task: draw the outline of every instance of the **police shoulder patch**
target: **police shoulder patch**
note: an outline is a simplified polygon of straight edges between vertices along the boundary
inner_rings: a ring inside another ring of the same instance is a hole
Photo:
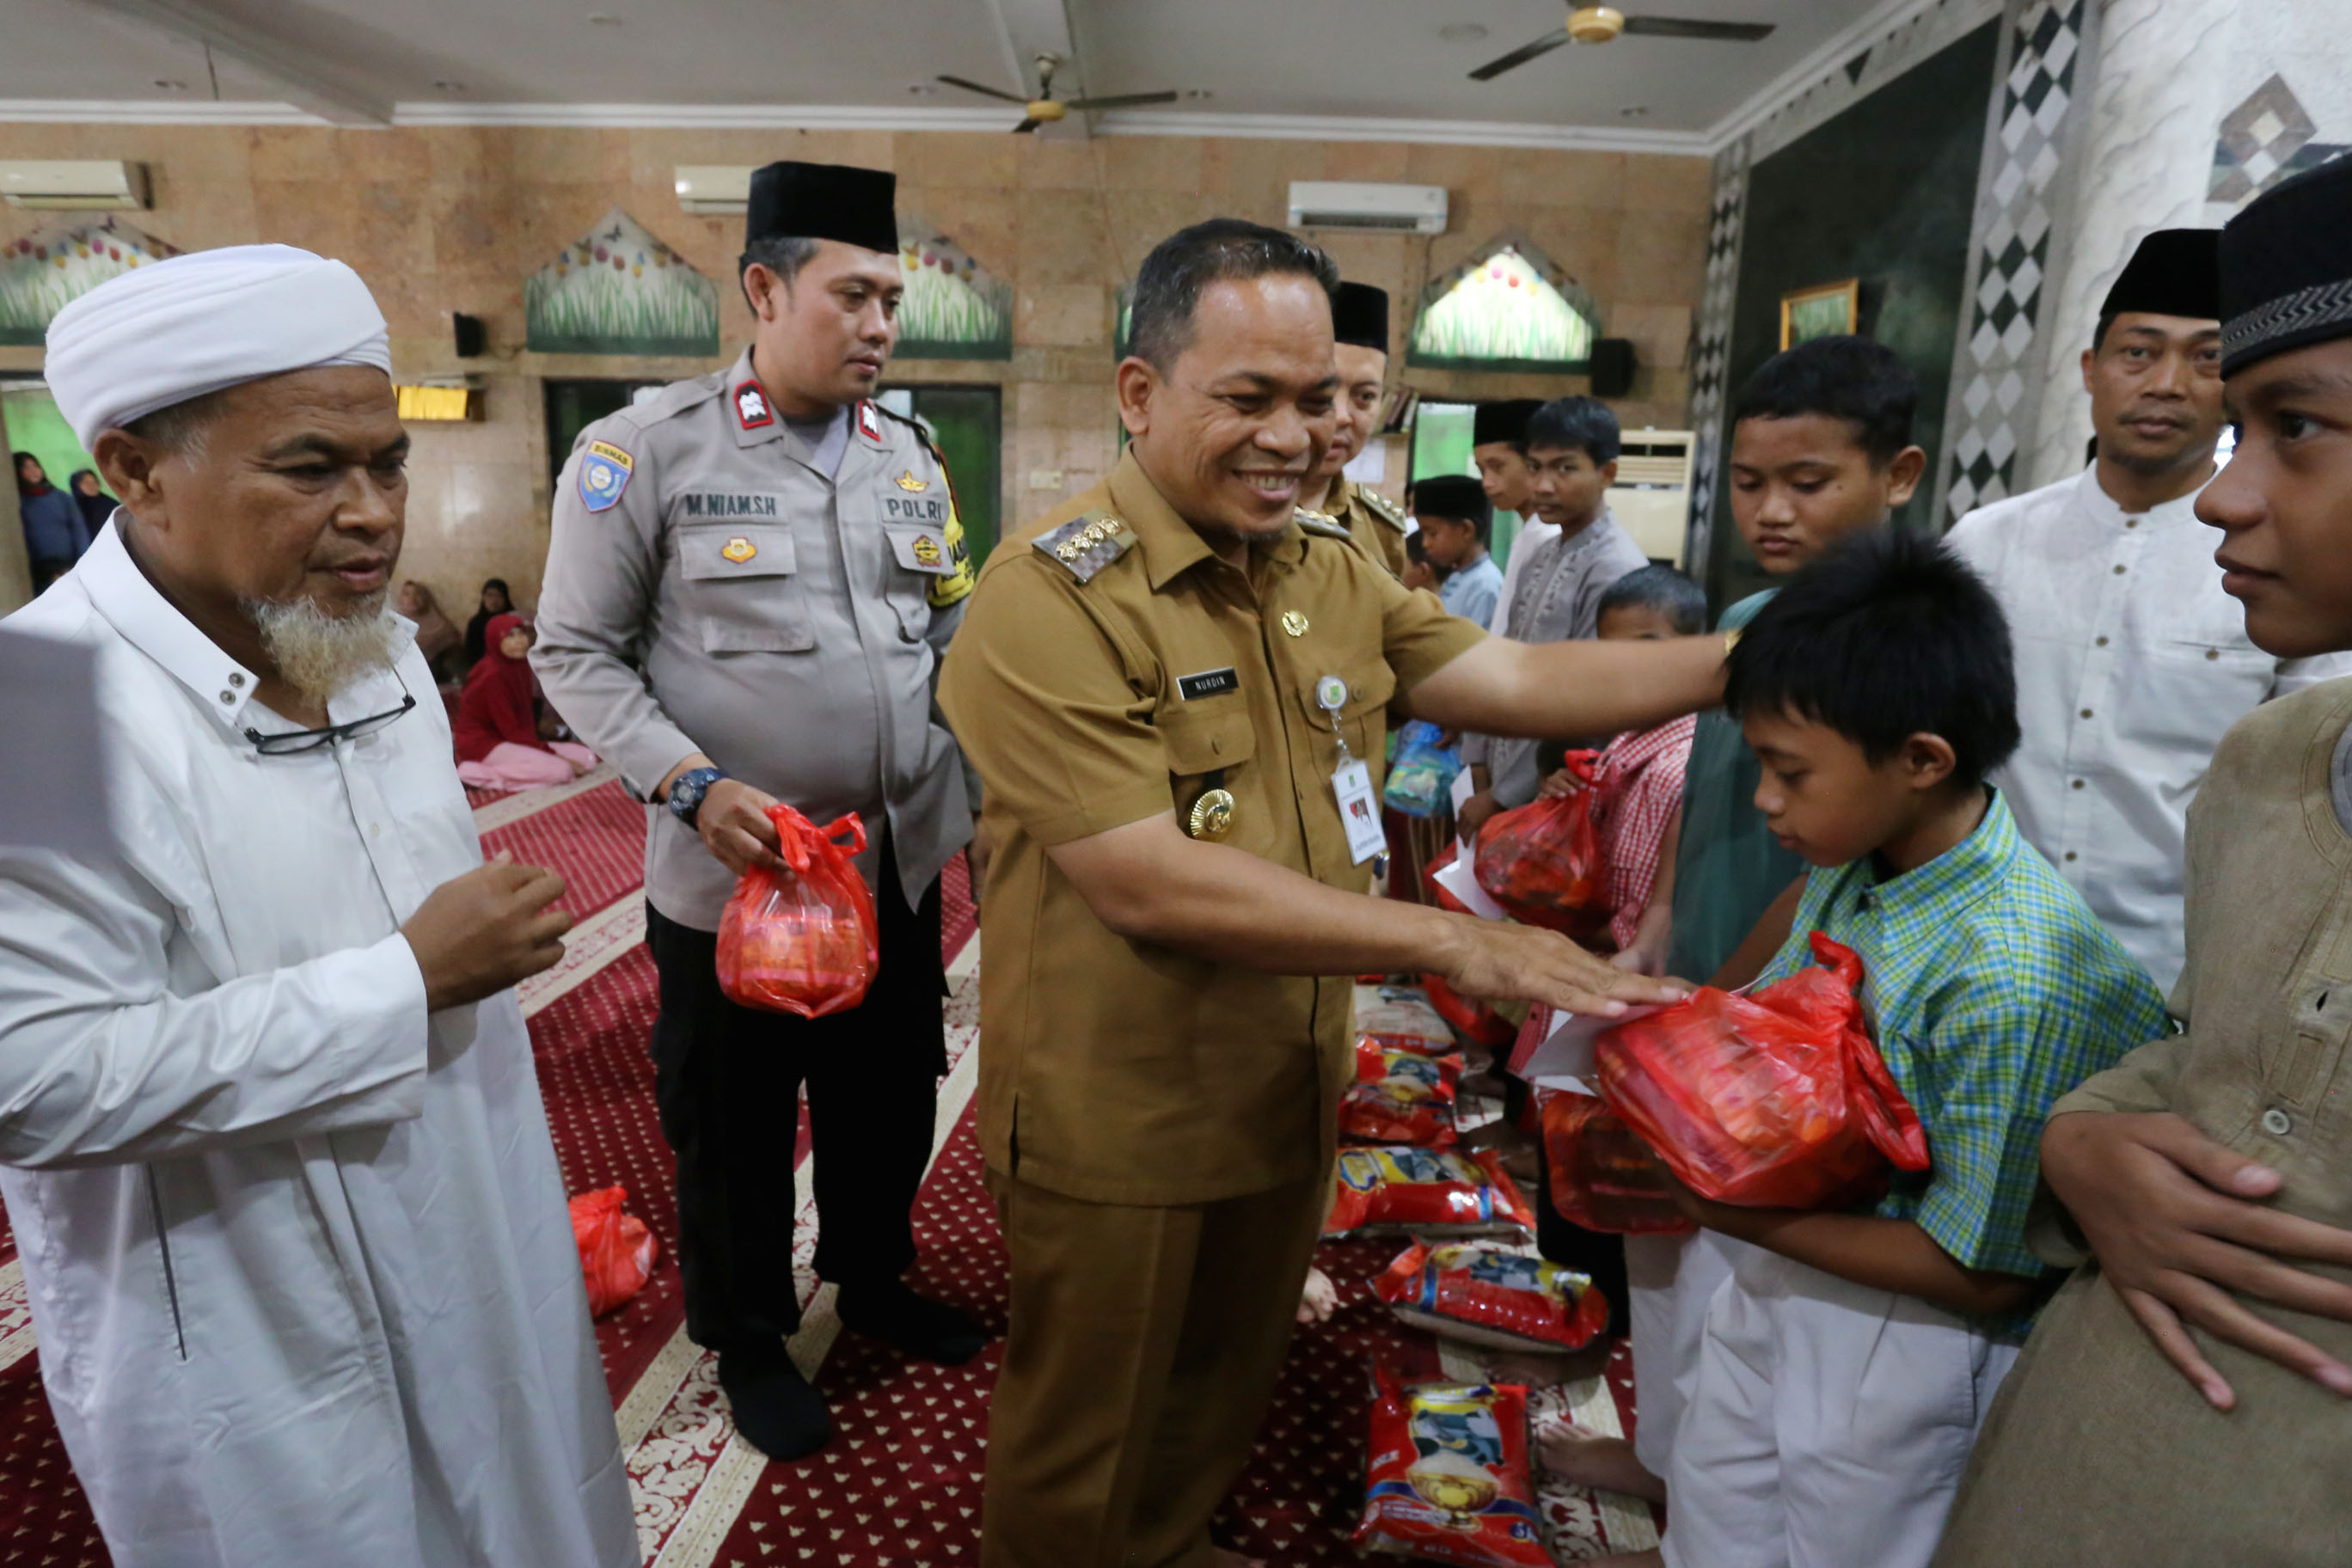
[[[1035,537],[1033,546],[1065,567],[1079,583],[1086,583],[1138,542],[1136,535],[1122,520],[1109,513],[1091,512]]]
[[[1298,525],[1305,531],[1328,536],[1352,541],[1353,535],[1344,523],[1328,514],[1299,507],[1295,512],[1295,518]]]
[[[582,456],[576,477],[576,489],[585,509],[592,514],[608,510],[620,501],[633,473],[634,460],[630,454],[615,445],[598,439],[590,441]]]

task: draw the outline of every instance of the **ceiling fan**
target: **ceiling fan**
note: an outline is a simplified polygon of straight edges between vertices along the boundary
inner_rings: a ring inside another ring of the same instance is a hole
[[[1565,26],[1468,73],[1471,79],[1486,81],[1567,44],[1598,45],[1612,41],[1621,35],[1706,40],[1755,42],[1775,31],[1775,24],[1709,21],[1652,16],[1627,16],[1608,5],[1572,7]]]
[[[940,74],[937,80],[1025,107],[1026,118],[1013,129],[1016,133],[1034,132],[1041,125],[1062,121],[1070,110],[1108,110],[1177,101],[1181,95],[1175,90],[1062,100],[1052,97],[1053,74],[1064,62],[1061,56],[1048,52],[1035,56],[1039,79],[1039,95],[1032,100],[953,75]]]

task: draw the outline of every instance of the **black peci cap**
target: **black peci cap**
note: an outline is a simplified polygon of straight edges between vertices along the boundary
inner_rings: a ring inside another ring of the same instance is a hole
[[[795,237],[835,240],[885,253],[895,253],[899,246],[895,207],[895,174],[859,167],[782,161],[755,170],[751,184],[745,234],[746,247],[764,239]]]
[[[1478,404],[1474,414],[1473,443],[1475,447],[1505,441],[1516,445],[1523,442],[1528,422],[1543,403],[1538,399],[1512,399]]]
[[[2219,318],[2219,229],[2178,228],[2154,231],[2144,237],[2106,295],[2099,311],[2104,318],[2126,312],[2144,312],[2196,320]]]
[[[2220,244],[2220,304],[2225,378],[2278,353],[2352,334],[2352,158],[2340,157],[2274,187],[2258,197],[2226,225]]]
[[[1388,353],[1390,347],[1390,310],[1388,291],[1374,286],[1350,281],[1340,282],[1332,301],[1336,342]]]

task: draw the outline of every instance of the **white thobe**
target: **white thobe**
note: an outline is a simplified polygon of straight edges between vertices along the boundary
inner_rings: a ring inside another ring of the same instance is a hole
[[[1506,636],[1510,611],[1528,561],[1538,546],[1558,537],[1560,529],[1531,513],[1522,520],[1509,548],[1496,606],[1489,618],[1488,630],[1496,637]]]
[[[2183,911],[2186,814],[2221,739],[2237,720],[2266,700],[2352,672],[2352,655],[2284,661],[2257,647],[2246,635],[2242,605],[2225,594],[2213,555],[2221,535],[2195,518],[2193,494],[2129,516],[2099,486],[2095,464],[2077,477],[1969,512],[1948,533],[1949,543],[1990,583],[2009,621],[2014,645],[2021,745],[1994,777],[2025,837],[2084,897],[2101,921],[2168,993],[2184,963]]]
[[[482,860],[431,674],[414,649],[330,705],[338,723],[419,699],[417,708],[376,734],[297,755],[263,757],[242,731],[294,728],[251,700],[256,681],[155,591],[110,526],[69,575],[7,624],[93,650],[120,859],[86,864],[38,850],[0,849],[0,1185],[22,1252],[48,1400],[118,1568],[620,1568],[639,1561],[627,1489],[525,1026],[513,994],[428,1015],[422,973],[398,926],[434,888]],[[19,787],[97,788],[20,767]]]

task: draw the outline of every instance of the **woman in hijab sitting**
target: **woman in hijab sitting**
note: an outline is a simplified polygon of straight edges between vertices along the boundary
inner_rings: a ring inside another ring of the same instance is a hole
[[[93,469],[85,468],[74,472],[69,480],[68,489],[83,520],[86,538],[94,542],[110,521],[119,501],[104,491],[100,477]]]
[[[526,657],[535,636],[521,616],[511,612],[490,618],[486,629],[488,650],[467,678],[453,726],[458,776],[463,784],[477,789],[509,791],[566,783],[597,765],[595,754],[575,742],[548,738],[562,731],[560,725],[543,721]]]
[[[469,669],[457,660],[464,635],[439,607],[430,589],[414,579],[402,582],[394,606],[399,614],[415,624],[415,643],[438,682],[452,683],[462,680]]]
[[[35,593],[39,593],[71,568],[89,545],[91,537],[71,496],[51,485],[38,458],[28,450],[13,453],[21,519]]]
[[[488,627],[494,617],[509,613],[513,608],[509,589],[504,578],[489,578],[482,585],[478,609],[467,624],[465,633],[465,658],[469,671],[488,653]]]

